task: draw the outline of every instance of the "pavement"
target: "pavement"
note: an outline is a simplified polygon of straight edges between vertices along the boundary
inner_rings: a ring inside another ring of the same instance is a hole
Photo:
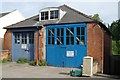
[[[65,68],[61,67],[45,66],[31,66],[27,63],[23,64],[19,64],[15,62],[11,62],[7,63],[3,63],[2,66],[2,78],[82,78],[86,79],[91,78],[89,79],[96,78],[102,79],[104,78],[110,80],[110,79],[113,80],[118,79],[118,77],[112,77],[108,75],[102,74],[98,74],[91,77],[71,77],[69,74],[70,70],[78,70],[78,68]]]

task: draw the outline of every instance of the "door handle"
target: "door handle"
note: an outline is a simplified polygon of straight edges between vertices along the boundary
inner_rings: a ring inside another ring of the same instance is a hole
[[[29,52],[29,49],[27,48],[24,50]]]

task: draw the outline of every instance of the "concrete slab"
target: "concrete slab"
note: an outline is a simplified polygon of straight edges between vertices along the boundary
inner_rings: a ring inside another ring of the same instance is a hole
[[[114,78],[106,76],[102,76],[105,74],[98,75],[95,75],[91,77],[72,77],[69,75],[69,71],[72,70],[76,70],[79,68],[66,68],[60,67],[44,66],[31,66],[27,63],[23,64],[19,64],[14,62],[8,62],[10,63],[6,63],[2,64],[2,78],[81,78],[86,79],[90,78],[88,79],[97,78],[105,78],[109,80],[110,79],[114,79]]]

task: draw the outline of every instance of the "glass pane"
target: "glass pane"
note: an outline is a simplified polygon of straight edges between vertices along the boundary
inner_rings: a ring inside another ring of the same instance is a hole
[[[61,41],[63,45],[64,43],[64,37],[61,37]]]
[[[50,37],[48,37],[48,44],[50,44]]]
[[[68,29],[70,28],[66,28],[66,36],[69,36],[69,32]]]
[[[84,46],[85,40],[84,36],[81,36],[81,44],[83,44]]]
[[[50,32],[51,33],[49,28],[48,31],[48,36],[50,36]]]
[[[15,33],[15,37],[14,41],[15,39],[15,44],[20,44],[20,34],[19,33]]]
[[[66,39],[66,43],[67,45],[71,44],[69,45],[73,44],[74,44],[74,28],[66,28],[66,37],[69,37],[67,38]]]
[[[55,18],[58,18],[59,12],[57,9],[55,12]]]
[[[52,44],[54,44],[54,37],[52,37]]]
[[[77,35],[80,35],[80,27],[77,27]]]
[[[27,34],[29,35],[29,44],[33,44],[34,42],[34,33],[30,32],[32,33]]]
[[[57,28],[57,36],[60,36],[60,30],[61,29]]]
[[[73,46],[74,42],[74,37],[71,37],[71,43]]]
[[[26,33],[22,33],[22,44],[27,44],[27,34]]]
[[[54,36],[54,29],[52,29],[51,32],[52,36]]]
[[[54,11],[50,11],[50,19],[54,19]]]
[[[76,42],[79,46],[80,42],[80,36],[77,36],[76,38]]]
[[[48,18],[48,11],[44,12],[41,12],[41,20],[47,20]]]
[[[69,45],[69,37],[66,37],[66,44]]]
[[[48,18],[48,12],[49,11],[45,12],[45,20],[49,19]]]
[[[71,32],[70,30],[71,35],[74,35],[74,28],[71,28]]]
[[[61,36],[64,36],[64,28],[61,28]]]
[[[41,12],[41,20],[44,20],[44,12]]]
[[[58,10],[53,10],[55,11],[50,11],[50,19],[54,19],[58,18],[59,12]]]
[[[57,39],[57,45],[58,45],[62,44],[60,43],[61,41],[59,37]]]
[[[84,27],[81,27],[81,35],[84,35]]]

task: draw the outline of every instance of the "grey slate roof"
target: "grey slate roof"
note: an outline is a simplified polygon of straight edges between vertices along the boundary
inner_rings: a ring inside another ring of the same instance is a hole
[[[11,26],[4,27],[4,29],[10,28],[14,28],[29,27],[34,27],[38,25],[37,22],[38,24],[38,20],[39,22],[39,26],[41,26],[47,24],[54,24],[65,23],[69,23],[84,22],[88,22],[95,21],[93,19],[82,13],[73,9],[66,5],[61,5],[63,6],[59,6],[58,8],[64,11],[66,11],[66,13],[62,18],[61,20],[49,20],[45,21],[39,21],[39,17],[39,15],[34,16],[30,18],[24,20],[15,24],[9,25]]]
[[[62,5],[64,6],[61,6],[58,8],[62,9],[62,10],[67,12],[67,15],[66,13],[62,19],[61,19],[59,23],[69,23],[73,22],[71,23],[78,22],[88,22],[93,21],[93,19],[82,13],[66,5]]]

